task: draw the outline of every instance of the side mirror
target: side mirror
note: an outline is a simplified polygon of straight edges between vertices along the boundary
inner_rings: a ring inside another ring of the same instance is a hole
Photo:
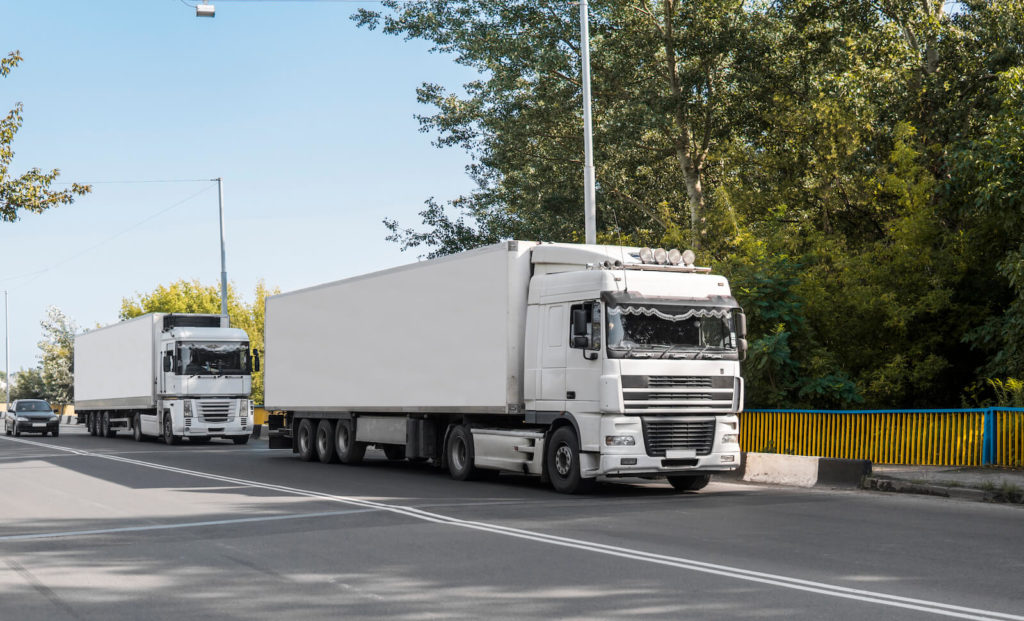
[[[163,372],[170,372],[172,368],[172,357],[170,353],[165,353],[163,360]]]
[[[746,317],[744,313],[740,312],[735,315],[737,323],[736,330],[737,338],[741,339],[745,339],[747,336],[747,326]]]
[[[747,356],[748,348],[748,341],[744,338],[740,338],[738,341],[738,357],[740,361],[746,360]]]
[[[260,358],[258,350],[253,350],[253,354],[252,365],[253,372],[260,372]]]

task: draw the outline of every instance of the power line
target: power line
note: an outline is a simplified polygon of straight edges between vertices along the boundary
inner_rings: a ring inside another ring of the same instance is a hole
[[[215,186],[211,184],[181,200],[120,231],[96,244],[45,268],[29,273],[4,278],[0,278],[1,282],[26,278],[31,278],[11,289],[22,287],[34,281],[44,274],[105,245],[120,236],[192,200]],[[200,181],[210,181],[206,179]]]
[[[155,179],[151,180],[112,180],[81,182],[56,182],[52,185],[89,185],[112,184],[138,184],[161,183],[193,183],[210,181],[210,179]]]

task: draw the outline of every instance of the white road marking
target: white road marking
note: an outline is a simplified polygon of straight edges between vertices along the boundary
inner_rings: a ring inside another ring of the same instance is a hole
[[[216,526],[243,523],[258,522],[327,517],[372,512],[377,509],[353,509],[345,511],[326,512],[245,518],[166,524],[74,531],[55,532],[0,536],[0,542],[9,541],[18,541],[93,535],[186,528],[209,526]]]
[[[677,557],[651,553],[641,550],[626,548],[480,522],[464,520],[405,506],[382,503],[354,497],[339,496],[310,490],[219,475],[99,453],[95,453],[26,440],[3,437],[5,440],[71,452],[78,454],[215,481],[268,490],[398,514],[428,522],[464,528],[638,561],[829,596],[924,612],[942,616],[983,621],[1024,621],[1024,616],[929,601],[846,587]]]

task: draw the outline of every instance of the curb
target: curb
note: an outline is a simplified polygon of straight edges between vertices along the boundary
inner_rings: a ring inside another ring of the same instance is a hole
[[[860,487],[863,479],[871,473],[871,462],[867,460],[854,460],[765,453],[741,453],[741,464],[739,468],[723,477],[750,482],[803,487],[844,487],[853,488]]]
[[[882,476],[869,476],[864,478],[862,486],[864,489],[884,492],[925,495],[948,498],[954,498],[973,501],[1003,504],[1024,504],[1020,500],[1012,499],[1008,500],[999,490],[988,490],[969,487],[958,487],[917,483],[910,481]]]

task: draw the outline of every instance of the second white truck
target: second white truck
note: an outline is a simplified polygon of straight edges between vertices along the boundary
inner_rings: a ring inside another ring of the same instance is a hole
[[[227,318],[217,315],[152,313],[76,336],[74,359],[75,408],[79,418],[84,420],[91,435],[114,436],[120,431],[129,431],[138,442],[147,436],[158,437],[171,445],[185,439],[201,443],[213,438],[228,438],[241,445],[247,442],[254,425],[250,397],[253,366],[248,337],[244,330],[229,327]]]
[[[270,448],[292,448],[304,460],[359,462],[371,444],[393,459],[431,460],[460,480],[502,471],[544,476],[561,493],[586,491],[598,478],[633,477],[665,478],[680,491],[705,487],[711,474],[739,466],[738,417],[744,403],[740,363],[746,349],[745,318],[725,279],[693,265],[692,253],[656,249],[511,241],[451,256],[270,297],[265,306],[265,392],[267,410],[285,412],[270,416]]]

